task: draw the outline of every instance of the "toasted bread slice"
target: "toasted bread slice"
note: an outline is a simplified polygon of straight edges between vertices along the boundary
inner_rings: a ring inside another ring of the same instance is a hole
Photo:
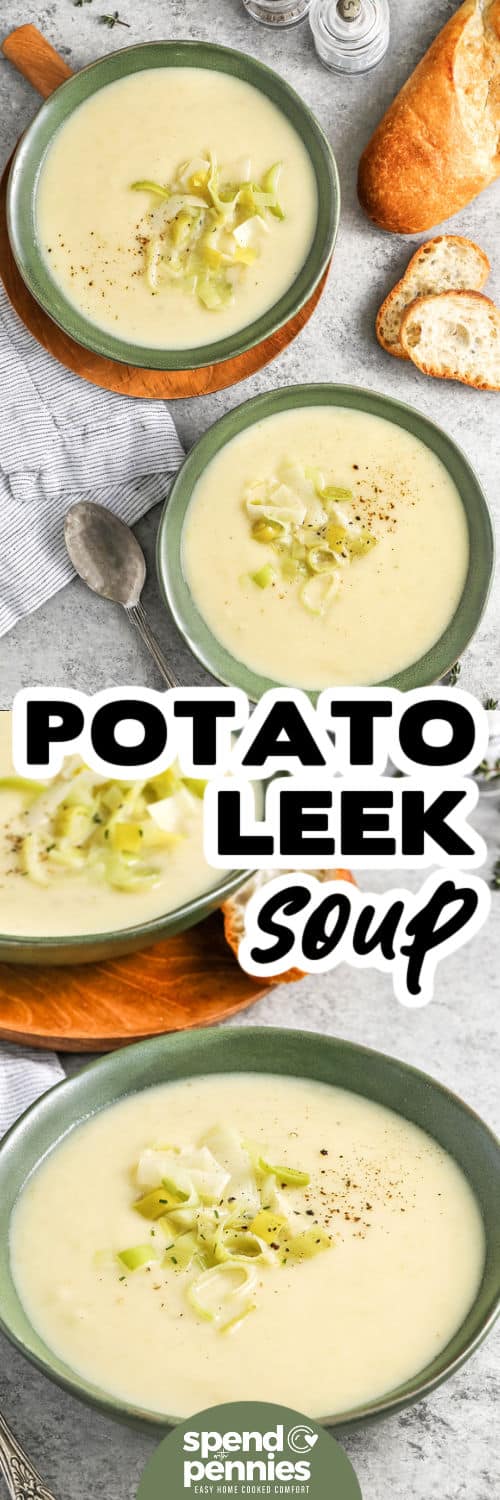
[[[405,313],[401,326],[401,341],[404,349],[413,362],[423,373],[439,378],[455,380],[482,390],[500,390],[500,311],[491,300],[479,292],[462,290],[423,297],[416,300]]]
[[[410,304],[418,297],[459,289],[482,290],[490,271],[490,262],[482,249],[471,241],[461,236],[443,235],[426,242],[414,253],[402,278],[388,295],[379,310],[376,321],[376,334],[379,342],[386,352],[400,358],[408,358],[400,339],[401,320]]]
[[[236,957],[238,956],[239,945],[244,933],[246,908],[250,899],[257,889],[277,875],[291,872],[272,870],[259,872],[250,878],[248,882],[224,903],[222,909],[224,921],[224,933],[226,940]],[[327,869],[313,871],[316,879],[323,882],[336,881],[344,881],[356,884],[352,873],[345,869]],[[279,982],[293,982],[304,977],[304,972],[297,968],[291,968],[279,976]],[[272,984],[277,982],[275,976],[270,976],[268,982]],[[263,983],[267,982],[263,975]]]

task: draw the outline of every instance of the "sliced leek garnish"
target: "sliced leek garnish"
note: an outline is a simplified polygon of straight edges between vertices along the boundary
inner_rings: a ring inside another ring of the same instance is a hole
[[[254,1296],[257,1284],[257,1277],[255,1271],[247,1262],[235,1257],[221,1265],[217,1265],[204,1271],[189,1284],[187,1291],[188,1301],[198,1317],[213,1322],[220,1331],[227,1331],[234,1327],[256,1307]]]
[[[159,1257],[155,1247],[150,1243],[148,1244],[141,1244],[121,1250],[117,1254],[118,1261],[129,1271],[134,1271],[154,1262],[158,1260]]]
[[[170,198],[170,193],[167,188],[151,180],[140,180],[131,184],[132,190],[151,193],[165,199]]]
[[[276,570],[269,564],[267,564],[249,576],[252,581],[262,590],[271,586],[276,582],[277,576]]]
[[[173,850],[186,835],[198,800],[203,798],[206,783],[194,777],[183,777],[175,766],[148,780],[129,783],[104,779],[74,758],[70,758],[52,782],[44,783],[13,775],[0,779],[0,791],[19,793],[23,810],[16,817],[16,855],[19,871],[37,885],[49,886],[54,878],[63,871],[69,875],[85,872],[95,881],[103,881],[115,889],[127,892],[147,890],[161,882],[162,867],[154,863],[154,852]]]
[[[273,1166],[260,1157],[259,1160],[259,1167],[266,1175],[271,1174],[283,1184],[299,1187],[307,1186],[310,1181],[310,1173],[288,1166]]]
[[[281,579],[290,585],[297,584],[300,600],[309,613],[320,616],[325,614],[341,586],[340,571],[372,550],[377,544],[377,537],[353,515],[353,492],[345,486],[326,484],[323,473],[316,466],[305,466],[287,459],[281,465],[278,473],[267,480],[253,481],[247,485],[244,495],[244,505],[250,523],[252,540],[270,548],[278,560]],[[240,580],[243,587],[249,578],[262,589],[277,581],[277,573],[270,560]]]
[[[256,1307],[260,1276],[306,1260],[332,1247],[333,1241],[311,1207],[312,1190],[302,1204],[299,1195],[310,1186],[310,1173],[296,1166],[270,1164],[258,1146],[242,1140],[237,1131],[224,1123],[209,1130],[198,1146],[149,1145],[142,1151],[134,1173],[140,1192],[132,1206],[151,1226],[153,1242],[134,1245],[118,1252],[100,1251],[94,1260],[96,1270],[118,1265],[122,1271],[135,1271],[157,1263],[160,1274],[184,1274],[187,1301],[198,1318],[211,1322],[220,1333],[235,1327]],[[293,1191],[280,1196],[279,1188]]]
[[[211,152],[182,164],[172,182],[164,185],[146,178],[130,184],[133,191],[149,194],[152,200],[145,237],[144,263],[146,279],[152,293],[171,282],[176,283],[208,310],[215,312],[233,300],[236,287],[260,254],[263,234],[269,230],[272,220],[283,220],[285,215],[277,194],[282,165],[279,161],[270,167],[259,184],[252,180],[249,163],[240,165],[240,171],[248,174],[235,181],[219,168],[215,154]]]

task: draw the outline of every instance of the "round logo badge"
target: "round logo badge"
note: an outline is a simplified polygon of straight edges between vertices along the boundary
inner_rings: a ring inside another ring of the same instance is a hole
[[[360,1486],[345,1451],[328,1431],[294,1410],[274,1404],[248,1401],[215,1406],[196,1414],[177,1426],[164,1438],[148,1463],[140,1483],[137,1500],[186,1500],[192,1496],[229,1497],[233,1500],[263,1496],[275,1498],[306,1496],[310,1500],[362,1500]]]

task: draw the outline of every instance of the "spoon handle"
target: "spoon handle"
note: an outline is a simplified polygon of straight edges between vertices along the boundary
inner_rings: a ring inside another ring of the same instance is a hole
[[[135,626],[155,663],[168,688],[176,688],[179,684],[178,680],[166,660],[154,636],[142,604],[138,604],[126,609],[126,613]]]
[[[0,1415],[0,1473],[3,1477],[11,1500],[55,1500],[52,1492],[47,1489],[38,1473],[16,1440],[1,1414]]]

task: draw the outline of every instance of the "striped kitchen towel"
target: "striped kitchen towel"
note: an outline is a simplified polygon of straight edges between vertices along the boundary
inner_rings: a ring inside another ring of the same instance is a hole
[[[10,305],[0,283],[0,391],[1,411],[0,452],[0,636],[13,627],[21,617],[34,611],[75,576],[64,546],[63,523],[67,508],[84,497],[108,506],[129,524],[136,521],[157,502],[164,499],[184,455],[168,406],[162,401],[136,400],[95,388],[58,364],[30,335]]]
[[[28,1107],[41,1095],[64,1077],[63,1069],[55,1054],[15,1046],[5,1047],[0,1050],[0,1137]]]

